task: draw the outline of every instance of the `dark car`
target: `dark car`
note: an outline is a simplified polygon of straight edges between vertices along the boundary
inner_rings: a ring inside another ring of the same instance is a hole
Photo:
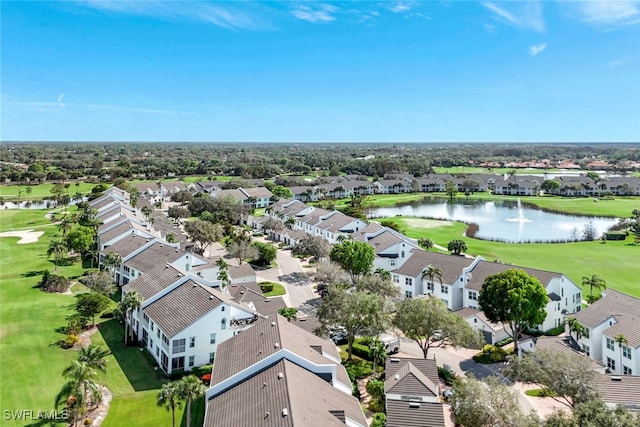
[[[331,340],[337,345],[346,344],[347,342],[347,337],[346,333],[342,332],[338,332],[336,333],[331,335]]]

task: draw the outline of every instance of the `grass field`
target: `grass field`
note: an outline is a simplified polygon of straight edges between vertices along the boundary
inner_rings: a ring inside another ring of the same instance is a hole
[[[31,194],[27,194],[27,185],[0,185],[0,196],[6,201],[13,201],[18,198],[19,191],[21,191],[20,200],[40,200],[40,199],[52,197],[52,193],[49,191],[53,188],[54,184],[48,183],[39,184],[31,185]],[[76,187],[75,183],[71,182],[67,190],[69,195],[72,196],[78,191],[84,194],[89,193],[96,183],[90,183],[80,182],[79,187]]]
[[[0,238],[0,349],[0,409],[5,410],[30,409],[36,411],[53,409],[54,398],[64,382],[60,372],[76,357],[75,350],[63,350],[54,344],[65,336],[55,330],[65,324],[65,317],[72,313],[71,307],[75,299],[74,295],[45,293],[35,287],[45,269],[54,270],[54,265],[46,255],[49,240],[57,233],[56,226],[44,217],[46,210],[0,210],[0,232],[32,228],[41,229],[46,232],[35,244],[17,245],[17,238]],[[103,425],[107,427],[118,426],[148,426],[171,425],[170,412],[156,406],[156,397],[163,380],[137,348],[123,346],[123,329],[117,320],[109,319],[99,319],[98,330],[92,337],[92,342],[109,348],[112,353],[108,358],[108,372],[98,381],[109,388],[114,396],[109,413]],[[59,267],[59,274],[75,278],[83,273],[79,262]],[[203,399],[193,407],[195,425],[201,425],[204,405]],[[3,420],[2,426],[24,426],[25,422]],[[177,411],[176,419],[184,425],[185,421],[182,411]],[[49,424],[35,423],[31,425],[45,426]]]
[[[527,244],[519,244],[494,242],[462,237],[467,225],[458,222],[452,223],[444,221],[444,225],[436,226],[437,221],[417,218],[402,217],[384,218],[398,224],[406,235],[412,238],[428,237],[439,245],[446,247],[449,241],[455,238],[462,238],[468,245],[468,254],[479,255],[488,260],[499,260],[504,263],[564,273],[567,277],[580,286],[582,276],[597,274],[606,280],[609,287],[640,297],[640,262],[640,245],[633,245],[631,236],[625,241],[609,241],[603,244],[601,241],[554,244],[531,243]]]

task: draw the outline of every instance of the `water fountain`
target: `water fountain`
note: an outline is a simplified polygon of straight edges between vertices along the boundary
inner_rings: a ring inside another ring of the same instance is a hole
[[[518,217],[516,218],[507,218],[506,221],[513,222],[524,223],[532,221],[524,217],[523,209],[522,207],[520,198],[518,198],[517,201]]]

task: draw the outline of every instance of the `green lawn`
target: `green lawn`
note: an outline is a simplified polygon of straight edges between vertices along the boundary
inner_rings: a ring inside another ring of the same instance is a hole
[[[47,294],[35,287],[45,269],[53,270],[54,265],[46,255],[49,240],[58,232],[54,224],[44,218],[45,210],[0,210],[0,232],[18,229],[33,228],[44,230],[45,234],[35,243],[17,246],[17,238],[0,238],[0,349],[0,407],[4,410],[30,409],[35,411],[53,409],[54,398],[64,382],[60,372],[77,356],[75,350],[63,350],[54,344],[65,335],[55,331],[65,323],[65,317],[72,313],[73,295]],[[108,357],[108,372],[99,381],[108,387],[114,396],[104,426],[148,426],[171,425],[170,412],[156,406],[156,395],[164,378],[155,371],[139,348],[123,346],[123,328],[116,319],[97,319],[98,331],[92,336],[92,342],[109,348],[113,354]],[[83,273],[79,261],[59,268],[59,273],[68,277],[77,277]],[[194,425],[202,425],[204,403],[202,399],[194,404]],[[23,426],[24,422],[3,420],[2,426]],[[176,419],[184,425],[185,421],[182,411],[177,411]],[[82,291],[83,286],[75,286],[73,291]],[[49,424],[33,424],[40,426]]]
[[[4,198],[7,201],[11,201],[17,198],[20,190],[22,191],[20,198],[22,200],[35,200],[52,197],[52,193],[49,191],[53,188],[54,184],[50,183],[44,183],[42,184],[35,184],[30,186],[32,190],[31,194],[29,196],[26,190],[27,186],[26,184],[20,185],[13,184],[9,185],[0,185],[0,197]],[[88,193],[98,184],[92,183],[80,182],[80,186],[77,188],[74,182],[68,182],[69,186],[67,190],[68,194],[71,196],[79,191],[84,194]]]
[[[640,297],[640,284],[637,279],[640,275],[640,245],[632,245],[633,237],[628,237],[626,241],[609,241],[603,244],[601,241],[552,244],[532,243],[528,244],[518,244],[487,241],[462,237],[466,225],[462,223],[450,223],[417,218],[395,217],[384,219],[400,225],[406,235],[413,238],[427,237],[445,248],[450,240],[461,237],[467,244],[469,254],[480,255],[489,260],[498,260],[505,263],[559,272],[563,273],[580,287],[582,276],[597,274],[606,280],[609,287]],[[439,223],[448,225],[435,226]]]

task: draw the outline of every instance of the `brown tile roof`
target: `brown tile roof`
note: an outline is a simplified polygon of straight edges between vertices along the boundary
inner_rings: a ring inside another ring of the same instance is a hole
[[[160,264],[151,270],[145,271],[143,275],[131,281],[122,287],[124,293],[136,290],[142,297],[144,301],[147,300],[172,284],[184,276],[184,272],[177,269],[170,265],[165,263],[164,265]]]
[[[210,312],[223,303],[230,304],[242,309],[248,313],[253,311],[249,308],[232,302],[228,294],[198,283],[190,279],[161,297],[144,308],[144,312],[157,324],[168,337],[174,336],[196,321]]]
[[[640,317],[635,317],[628,315],[617,316],[616,319],[617,323],[603,331],[603,335],[604,335],[614,340],[620,334],[624,336],[627,341],[627,346],[634,349],[640,347]],[[636,314],[640,314],[640,312]]]
[[[135,212],[128,209],[122,205],[118,205],[111,208],[105,209],[96,216],[97,219],[101,219],[119,214],[122,218],[123,216],[129,217],[136,218]]]
[[[228,265],[228,274],[230,279],[247,277],[248,276],[255,276],[256,274],[252,267],[248,263],[244,263],[240,265]]]
[[[257,187],[253,188],[242,188],[241,191],[247,195],[251,197],[260,198],[270,198],[272,195],[271,191],[264,187]]]
[[[500,322],[496,322],[496,323],[489,321],[485,314],[481,311],[470,307],[466,307],[454,311],[454,313],[458,315],[464,319],[466,319],[470,317],[475,316],[480,319],[486,324],[491,327],[494,331],[498,331],[504,328],[504,325]]]
[[[336,360],[340,360],[335,344],[330,340],[323,339],[289,322],[279,315],[265,319],[260,319],[249,329],[231,339],[218,344],[215,367],[212,376],[212,384],[219,382],[256,363],[281,349],[286,349],[317,364],[336,363],[312,347],[320,347],[324,353],[332,355]],[[338,364],[337,368],[338,380],[344,384],[351,384],[343,366]]]
[[[418,397],[423,396],[438,397],[438,386],[410,362],[405,362],[403,366],[396,370],[393,375],[386,374],[385,385],[385,393],[399,394],[405,396],[413,396]]]
[[[287,306],[283,298],[278,296],[279,297],[270,297],[252,301],[252,303],[256,311],[264,316],[268,316],[270,317],[278,313],[278,310],[282,308],[286,308]]]
[[[386,421],[386,427],[441,427],[445,426],[444,409],[443,405],[439,403],[434,403],[416,402],[387,400],[386,404],[386,410],[387,414]]]
[[[231,285],[228,288],[229,294],[239,303],[247,305],[252,305],[256,311],[264,316],[270,316],[276,314],[280,308],[286,307],[286,304],[281,297],[273,297],[269,298],[264,296],[259,286],[255,283],[249,283],[245,284]]]
[[[148,244],[152,239],[143,237],[133,234],[118,241],[112,245],[105,247],[100,253],[107,254],[111,251],[116,252],[124,258],[142,247]]]
[[[387,379],[391,378],[406,365],[410,364],[429,380],[433,384],[438,384],[439,380],[436,359],[410,358],[390,357],[385,360],[385,374]]]
[[[151,245],[125,262],[126,265],[139,271],[144,272],[152,269],[158,265],[166,262],[171,263],[178,259],[186,253],[178,248],[170,246],[166,243],[162,242],[156,242]]]
[[[603,292],[603,297],[579,312],[570,316],[575,318],[583,325],[589,328],[595,327],[601,324],[611,317],[615,317],[617,321],[621,322],[621,317],[628,317],[635,318],[640,317],[640,299],[636,298],[613,289],[608,289]]]
[[[232,284],[228,286],[227,290],[232,297],[236,299],[241,300],[243,295],[251,292],[250,296],[258,295],[262,298],[264,298],[260,287],[254,282],[250,282],[252,283]]]
[[[553,272],[512,265],[498,263],[481,260],[471,272],[471,279],[466,286],[467,289],[474,290],[480,290],[484,281],[488,276],[497,274],[510,269],[517,269],[525,271],[526,273],[535,277],[546,287],[553,278],[563,277],[562,273]]]
[[[249,426],[288,427],[306,427],[344,425],[339,417],[345,417],[364,426],[368,425],[357,399],[337,389],[317,375],[287,360],[283,359],[207,401],[204,427],[245,427]]]
[[[115,238],[128,233],[131,234],[134,230],[138,230],[148,235],[148,233],[145,227],[131,220],[128,220],[115,227],[103,233],[99,234],[99,238],[100,242],[107,242]]]
[[[596,379],[596,386],[601,398],[605,403],[624,406],[631,410],[640,411],[640,376],[619,375],[615,376],[607,375],[602,375]]]
[[[430,252],[418,249],[412,251],[410,256],[401,267],[395,270],[394,273],[412,277],[417,277],[430,265],[441,270],[443,283],[452,284],[462,273],[463,269],[469,267],[474,261],[474,259],[461,256]],[[433,281],[438,281],[435,277]]]

